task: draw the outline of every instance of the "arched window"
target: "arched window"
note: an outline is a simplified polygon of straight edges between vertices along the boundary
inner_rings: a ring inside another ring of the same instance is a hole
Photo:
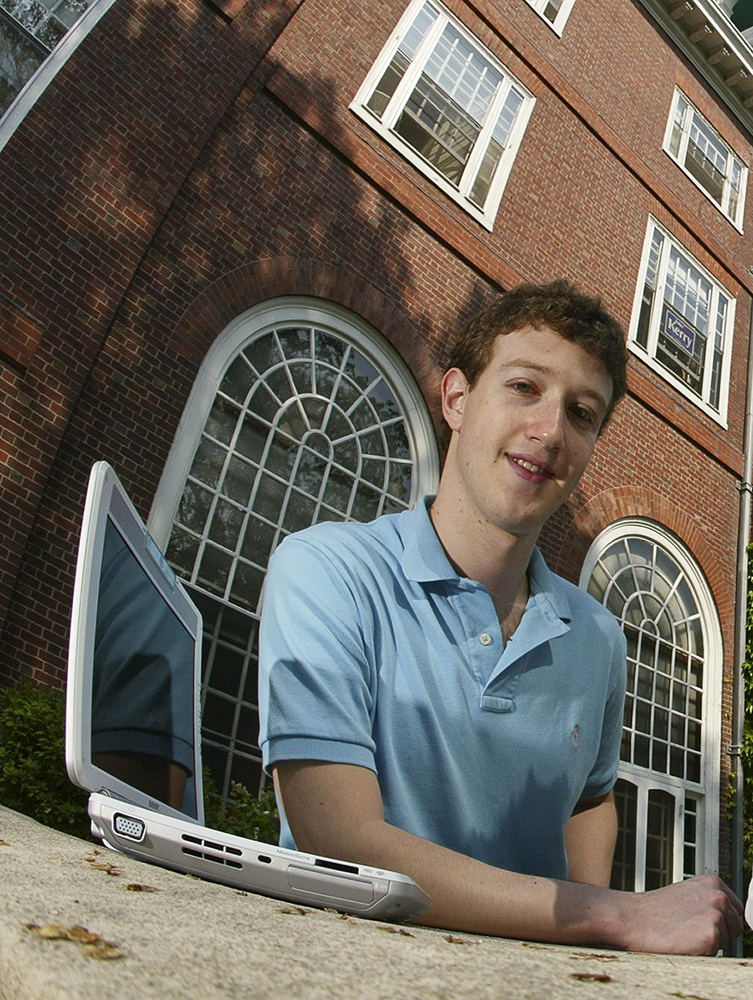
[[[642,890],[656,888],[687,876],[716,870],[718,845],[719,761],[721,715],[721,644],[719,624],[710,591],[694,559],[675,537],[652,522],[628,518],[611,525],[593,543],[583,567],[580,584],[615,614],[626,636],[628,673],[620,773],[616,791],[620,828],[612,880],[613,888]]]
[[[262,587],[268,560],[277,543],[286,535],[319,521],[370,520],[381,514],[406,509],[438,484],[438,460],[431,421],[421,393],[404,363],[385,340],[346,311],[313,299],[294,297],[271,301],[240,316],[220,335],[205,360],[188,403],[155,500],[149,528],[202,611],[204,622],[202,729],[204,759],[224,795],[235,780],[255,791],[262,779],[258,738],[257,691],[257,632]]]

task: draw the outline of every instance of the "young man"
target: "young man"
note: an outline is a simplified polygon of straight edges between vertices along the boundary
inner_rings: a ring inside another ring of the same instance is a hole
[[[741,905],[718,878],[705,876],[639,896],[607,889],[617,828],[611,789],[616,779],[624,693],[625,641],[612,615],[582,591],[549,572],[536,546],[539,530],[577,485],[606,421],[626,387],[623,330],[595,301],[563,282],[513,289],[467,327],[454,351],[442,383],[443,414],[451,435],[438,493],[410,512],[382,517],[369,525],[322,523],[284,541],[271,562],[265,588],[260,650],[260,742],[284,812],[282,842],[288,846],[408,873],[433,897],[423,922],[456,930],[565,943],[672,952],[713,954],[741,932]]]

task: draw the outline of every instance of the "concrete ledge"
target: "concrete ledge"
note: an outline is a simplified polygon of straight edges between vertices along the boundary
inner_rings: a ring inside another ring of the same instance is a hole
[[[558,1000],[562,999],[655,1000],[672,997],[748,1000],[753,996],[753,961],[639,955],[585,950],[447,933],[425,928],[402,928],[310,909],[301,912],[288,904],[187,877],[118,855],[43,826],[0,806],[0,1000],[122,1000],[128,996],[148,1000],[226,1000],[251,997],[255,1000],[442,1000]],[[117,947],[123,956],[110,959],[91,957],[80,943],[39,937],[28,925],[80,926]]]

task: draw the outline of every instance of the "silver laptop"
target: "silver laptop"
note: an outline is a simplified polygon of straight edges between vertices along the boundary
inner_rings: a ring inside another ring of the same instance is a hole
[[[71,781],[90,792],[88,808],[94,834],[109,848],[165,867],[298,904],[330,908],[371,918],[400,921],[426,911],[431,899],[408,876],[273,846],[205,827],[200,736],[201,615],[156,546],[110,465],[101,461],[92,468],[85,506],[75,580],[68,668],[66,720],[66,764]]]

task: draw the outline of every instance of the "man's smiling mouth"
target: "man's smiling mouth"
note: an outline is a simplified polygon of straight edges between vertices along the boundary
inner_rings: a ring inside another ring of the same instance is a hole
[[[553,473],[549,468],[540,466],[527,460],[520,458],[512,457],[512,461],[523,468],[532,473],[548,477],[552,477]]]

